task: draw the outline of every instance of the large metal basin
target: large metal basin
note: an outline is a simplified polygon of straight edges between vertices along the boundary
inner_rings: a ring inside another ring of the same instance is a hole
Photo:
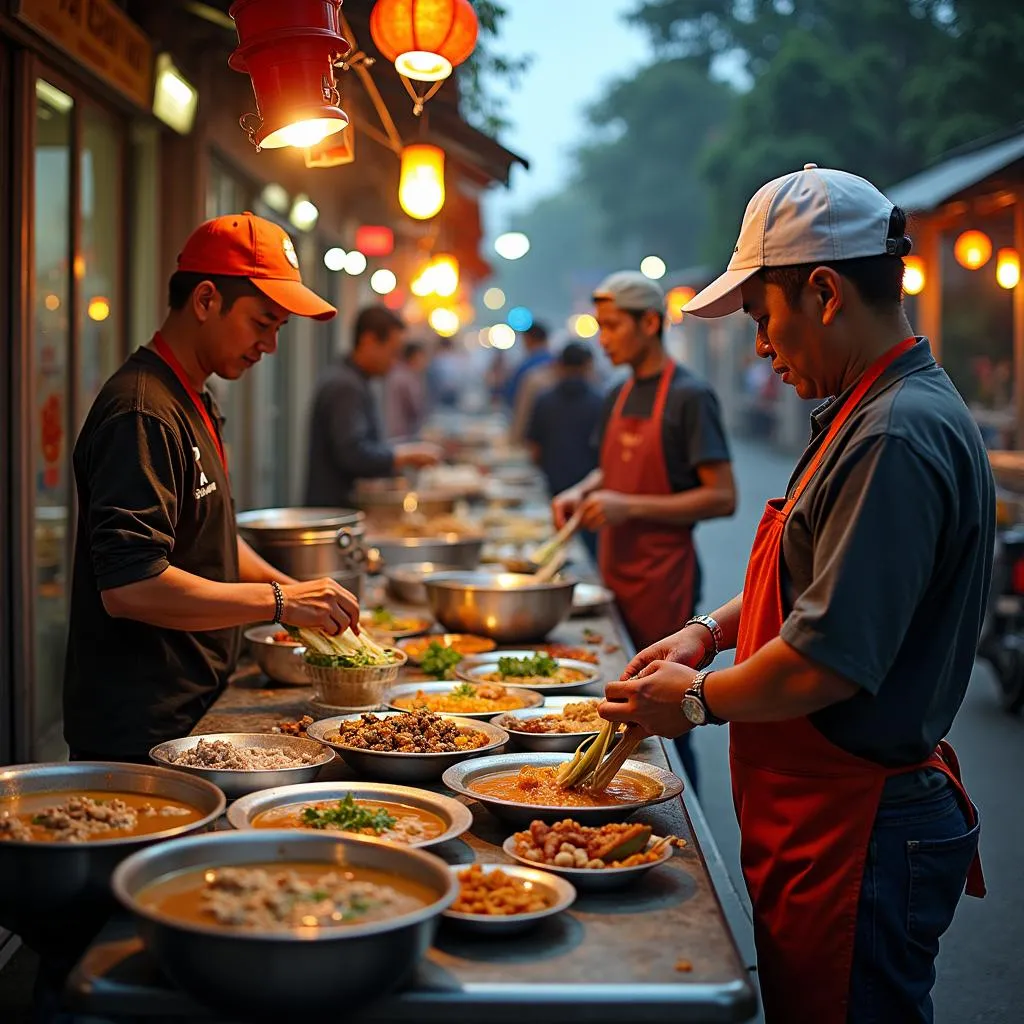
[[[359,585],[358,578],[365,568],[366,553],[363,541],[365,516],[357,510],[340,508],[297,508],[255,509],[238,514],[236,520],[240,534],[260,555],[277,568],[300,580],[315,579],[331,576],[352,591]]]
[[[571,578],[559,577],[548,583],[536,583],[530,575],[480,573],[434,573],[424,580],[431,612],[447,630],[484,635],[504,644],[541,640],[570,614],[575,583]]]
[[[125,857],[145,847],[210,827],[225,809],[225,797],[218,788],[206,780],[161,767],[105,762],[23,764],[0,769],[0,798],[52,793],[56,803],[68,792],[85,790],[137,793],[184,801],[200,810],[204,817],[190,824],[170,826],[163,831],[139,837],[81,842],[44,842],[0,841],[0,924],[21,936],[29,945],[42,951],[67,944],[72,925],[87,933],[91,923],[97,925],[113,906],[109,885],[112,871]]]
[[[353,1006],[395,989],[410,973],[431,944],[439,916],[457,898],[458,885],[444,862],[432,855],[369,838],[287,830],[209,834],[143,851],[125,861],[114,874],[113,894],[134,915],[143,943],[165,973],[187,993],[232,1019],[294,1021],[306,1013],[323,1012],[325,1020],[347,1019]],[[296,932],[268,933],[234,932],[221,927],[185,923],[140,907],[137,896],[150,884],[170,874],[191,869],[261,863],[322,862],[326,865],[371,867],[422,884],[437,894],[434,901],[420,910],[387,921]]]
[[[471,537],[456,533],[446,533],[428,537],[407,537],[382,532],[369,535],[366,541],[369,567],[372,572],[382,572],[391,566],[415,563],[431,562],[461,570],[474,570],[479,564],[485,539],[478,537]]]

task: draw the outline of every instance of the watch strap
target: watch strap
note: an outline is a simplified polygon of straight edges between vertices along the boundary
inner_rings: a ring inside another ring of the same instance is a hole
[[[703,669],[710,665],[722,651],[724,642],[724,634],[718,622],[711,615],[698,615],[692,617],[684,624],[684,628],[691,625],[701,625],[710,633],[712,640],[712,650],[707,653],[698,668]]]
[[[704,709],[705,717],[705,724],[712,725],[724,725],[725,721],[714,714],[709,707],[704,694],[705,679],[712,673],[708,670],[700,670],[683,696],[697,699]]]

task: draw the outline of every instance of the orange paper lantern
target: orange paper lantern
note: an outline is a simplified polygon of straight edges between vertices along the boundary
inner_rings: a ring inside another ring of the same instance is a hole
[[[982,231],[973,229],[964,232],[957,238],[954,244],[954,254],[957,261],[965,268],[971,270],[976,270],[985,265],[991,257],[992,251],[992,244],[990,238]]]
[[[400,74],[415,81],[438,82],[448,78],[454,67],[465,61],[474,51],[478,34],[477,16],[469,0],[377,0],[372,12],[370,22],[371,35],[378,49],[389,60],[393,61]]]

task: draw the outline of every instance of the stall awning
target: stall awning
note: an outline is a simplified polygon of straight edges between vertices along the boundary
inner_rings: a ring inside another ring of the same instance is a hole
[[[933,211],[946,202],[992,175],[999,172],[1024,158],[1024,131],[986,145],[972,147],[969,151],[955,155],[909,178],[886,190],[886,194],[890,200],[910,213],[925,213]]]

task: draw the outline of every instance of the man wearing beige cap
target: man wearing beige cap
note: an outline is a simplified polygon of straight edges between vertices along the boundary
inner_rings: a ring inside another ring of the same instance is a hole
[[[553,512],[559,526],[580,507],[583,528],[599,531],[599,564],[602,576],[614,595],[637,651],[689,621],[699,595],[700,571],[692,533],[697,522],[734,513],[736,498],[729,452],[716,397],[708,385],[669,358],[663,348],[665,297],[659,285],[639,272],[625,271],[610,275],[594,293],[600,341],[612,364],[631,368],[631,379],[607,396],[596,440],[599,451],[599,468],[553,499]],[[686,736],[677,745],[691,782],[697,784],[697,767]]]
[[[968,686],[988,592],[994,525],[993,483],[979,430],[924,339],[914,336],[900,300],[904,257],[910,250],[905,215],[865,179],[811,164],[764,186],[749,202],[729,269],[685,307],[689,314],[716,317],[744,309],[756,323],[756,351],[804,398],[828,399],[812,415],[812,437],[783,496],[768,503],[754,540],[743,591],[702,626],[690,626],[641,652],[618,683],[609,684],[601,713],[613,721],[637,721],[652,732],[674,737],[699,725],[729,723],[732,782],[741,835],[741,863],[753,907],[761,993],[768,1024],[907,1024],[931,1021],[935,956],[962,892],[984,895],[978,850],[979,823],[946,736]],[[721,649],[736,647],[736,666],[711,672],[707,667]]]
[[[238,655],[242,624],[269,620],[337,632],[359,619],[356,599],[330,578],[299,583],[265,563],[237,534],[220,415],[205,382],[212,374],[234,380],[276,349],[278,332],[291,315],[330,319],[337,311],[303,284],[293,242],[279,226],[248,213],[219,217],[200,226],[185,243],[169,285],[169,313],[150,343],[136,350],[104,386],[86,418],[73,454],[79,506],[64,688],[65,735],[74,759],[144,760],[153,744],[188,734],[225,685]]]

